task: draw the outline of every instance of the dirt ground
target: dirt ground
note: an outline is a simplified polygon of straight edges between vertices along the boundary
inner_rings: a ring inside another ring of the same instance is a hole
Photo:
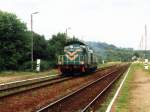
[[[10,73],[12,72],[8,73],[6,74],[8,75],[3,75],[1,76],[0,74],[0,85],[2,83],[6,83],[16,81],[29,79],[34,78],[42,77],[52,75],[56,75],[57,74],[58,75],[57,71],[56,73],[51,73],[51,71],[45,71],[47,72],[33,73],[33,74],[29,72],[30,73],[26,72],[28,73],[24,72],[16,72],[12,73],[14,72]]]
[[[7,76],[3,77],[0,77],[0,85],[2,83],[6,83],[16,81],[28,79],[33,78],[35,78],[35,76]],[[40,77],[42,77],[41,75]],[[38,77],[38,76],[37,75],[37,77]]]
[[[135,72],[132,86],[131,94],[132,96],[130,100],[130,106],[129,111],[132,112],[150,112],[150,74],[149,74],[144,71],[145,70],[139,69]]]
[[[149,74],[142,69],[140,68],[141,69],[137,69],[133,75],[134,75],[133,80],[131,84],[131,88],[133,88],[129,91],[131,92],[131,96],[129,100],[129,106],[127,110],[127,108],[125,109],[120,109],[124,112],[150,112],[150,74]],[[117,101],[116,100],[112,108],[111,112],[117,112],[115,111],[117,107],[116,106]]]

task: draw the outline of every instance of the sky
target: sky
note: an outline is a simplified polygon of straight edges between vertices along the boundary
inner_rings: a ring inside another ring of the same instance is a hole
[[[105,42],[109,44],[113,44],[119,47],[130,47],[136,49],[146,49],[140,47],[140,41],[142,36],[145,37],[145,31],[144,29],[146,23],[147,27],[147,42],[148,46],[147,49],[150,49],[150,21],[150,0],[0,0],[0,10],[5,11],[16,14],[20,20],[26,24],[30,31],[31,22],[30,17],[31,13],[39,11],[39,13],[33,16],[33,31],[42,35],[45,35],[46,39],[51,38],[53,34],[57,34],[59,32],[65,32],[66,29],[68,29],[68,36],[72,37],[73,35],[85,41]]]

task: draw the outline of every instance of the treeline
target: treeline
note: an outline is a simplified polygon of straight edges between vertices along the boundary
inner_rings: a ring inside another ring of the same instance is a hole
[[[31,46],[32,32],[31,32],[27,29],[26,24],[20,21],[15,14],[8,13],[6,12],[0,11],[0,71],[11,70],[31,70]],[[53,35],[51,39],[47,40],[46,40],[44,36],[33,32],[33,54],[34,64],[34,68],[35,70],[36,60],[37,59],[41,59],[41,69],[44,70],[54,67],[56,67],[55,66],[57,62],[57,56],[63,52],[63,48],[66,42],[69,38],[66,37],[65,33],[59,33],[55,35]]]
[[[105,62],[116,61],[123,61],[121,62],[133,61],[133,58],[131,57],[136,57],[136,59],[140,57],[139,54],[142,55],[140,52],[136,51],[135,51],[131,48],[119,48],[113,45],[105,43],[97,42],[88,42],[89,46],[90,46],[96,51],[97,55],[99,55],[101,61],[104,60]]]
[[[48,40],[45,39],[44,35],[40,35],[34,32],[29,31],[27,28],[26,24],[24,23],[19,19],[17,17],[15,14],[0,11],[0,71],[12,70],[29,71],[31,70],[31,40],[33,36],[33,50],[34,70],[36,66],[36,61],[37,59],[41,59],[41,70],[47,70],[47,69],[56,67],[58,55],[63,54],[63,50],[64,46],[68,40],[72,39],[68,37],[67,37],[65,33],[59,33],[55,35],[51,35],[53,36]],[[102,62],[102,60],[109,61],[131,61],[131,60],[135,53],[132,49],[127,49],[117,48],[117,47],[113,45],[109,45],[105,43],[95,42],[86,42],[96,51],[98,58],[99,62]],[[138,52],[136,52],[136,56],[139,56]],[[76,40],[78,38],[72,37]]]

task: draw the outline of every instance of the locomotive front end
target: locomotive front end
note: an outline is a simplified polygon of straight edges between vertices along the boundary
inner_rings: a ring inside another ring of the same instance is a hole
[[[58,59],[58,66],[60,71],[65,74],[65,73],[80,72],[85,72],[84,68],[85,58],[84,54],[84,50],[82,46],[83,45],[75,44],[71,44],[73,45],[69,45],[64,48],[64,55],[60,55]]]

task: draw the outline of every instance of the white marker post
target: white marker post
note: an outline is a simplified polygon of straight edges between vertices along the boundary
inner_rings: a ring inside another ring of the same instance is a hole
[[[147,70],[148,70],[148,59],[145,59],[144,65],[144,69]]]
[[[40,70],[40,59],[37,59],[37,63],[36,70],[38,73]]]
[[[106,63],[104,62],[106,61],[102,60],[102,64]]]

